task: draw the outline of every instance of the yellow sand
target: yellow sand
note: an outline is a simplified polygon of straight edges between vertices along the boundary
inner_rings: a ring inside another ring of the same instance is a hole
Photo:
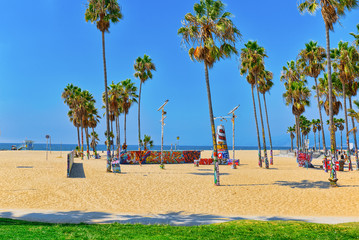
[[[338,172],[340,188],[329,188],[328,173],[318,169],[298,168],[294,158],[275,157],[273,166],[268,169],[259,168],[257,164],[257,151],[237,151],[236,155],[241,159],[241,166],[235,171],[228,166],[220,166],[220,187],[214,186],[213,181],[213,166],[204,166],[196,167],[192,164],[166,165],[165,170],[161,170],[158,165],[122,165],[122,174],[106,173],[105,158],[98,160],[87,160],[75,159],[76,163],[83,164],[85,178],[66,178],[66,160],[64,152],[59,159],[60,152],[52,152],[46,162],[46,152],[36,151],[1,151],[0,156],[0,209],[35,209],[69,211],[77,210],[84,211],[96,211],[120,213],[150,214],[176,212],[228,215],[247,215],[306,216],[359,216],[359,172]],[[313,163],[318,167],[321,161],[317,160]],[[207,150],[202,156],[211,155]],[[33,168],[17,168],[20,166],[25,166]]]

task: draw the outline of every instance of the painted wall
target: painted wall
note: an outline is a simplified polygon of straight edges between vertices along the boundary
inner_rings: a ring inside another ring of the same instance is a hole
[[[128,151],[125,153],[121,153],[120,157],[121,161],[121,164],[138,164],[139,162],[141,152],[143,154],[142,159],[142,164],[160,164],[161,162],[161,151],[147,151],[145,154],[144,151]],[[200,151],[163,151],[163,163],[165,164],[184,163],[193,163],[195,159],[196,160],[200,158]]]

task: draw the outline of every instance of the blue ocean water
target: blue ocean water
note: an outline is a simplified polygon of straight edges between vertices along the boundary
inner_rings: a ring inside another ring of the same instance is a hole
[[[53,144],[47,146],[46,144],[40,143],[34,143],[34,150],[45,150],[47,149],[53,151],[70,151],[76,148],[77,144]],[[214,148],[211,146],[181,146],[181,145],[176,147],[177,150],[211,150]],[[0,143],[0,150],[10,150],[13,145],[19,147],[23,145],[22,143]],[[235,150],[258,150],[257,146],[237,146],[236,145]],[[96,149],[99,151],[106,151],[106,145],[98,145]],[[276,146],[272,148],[275,150],[286,150],[291,148],[289,147],[281,147]],[[129,145],[127,150],[137,150],[139,146],[135,145]],[[156,145],[150,150],[161,150],[161,146],[160,145]],[[171,145],[164,145],[163,149],[166,150],[171,150]],[[175,150],[175,146],[173,144],[172,149],[173,150]],[[233,148],[230,146],[228,146],[229,150]],[[86,145],[84,145],[85,150],[86,149]]]

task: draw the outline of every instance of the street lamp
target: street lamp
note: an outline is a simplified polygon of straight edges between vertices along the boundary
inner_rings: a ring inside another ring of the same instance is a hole
[[[160,168],[163,169],[164,169],[163,158],[163,128],[165,124],[164,123],[164,119],[167,117],[164,115],[168,114],[164,111],[164,107],[168,102],[170,100],[166,100],[162,106],[156,111],[158,111],[162,110],[161,123],[161,161]]]
[[[228,113],[228,115],[231,115],[232,113],[232,127],[233,143],[233,154],[232,169],[236,169],[235,160],[235,118],[237,117],[234,113],[238,108],[241,105],[239,105],[237,106]]]
[[[46,135],[45,137],[47,142],[46,143],[46,160],[48,160],[48,141],[49,137],[51,142],[51,140],[50,135]]]

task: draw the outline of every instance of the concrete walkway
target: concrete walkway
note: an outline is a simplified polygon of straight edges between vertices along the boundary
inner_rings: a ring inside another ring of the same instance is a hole
[[[315,223],[331,224],[335,224],[351,222],[359,222],[359,217],[293,217],[271,216],[225,216],[202,214],[191,214],[180,212],[173,212],[165,214],[137,215],[139,214],[117,214],[101,212],[68,211],[27,210],[16,210],[0,209],[0,218],[6,218],[29,221],[56,223],[84,223],[93,224],[100,223],[104,224],[117,222],[123,224],[133,224],[137,223],[144,224],[168,224],[174,226],[186,226],[203,225],[216,223],[220,223],[237,220],[250,220],[273,221],[299,221]]]

